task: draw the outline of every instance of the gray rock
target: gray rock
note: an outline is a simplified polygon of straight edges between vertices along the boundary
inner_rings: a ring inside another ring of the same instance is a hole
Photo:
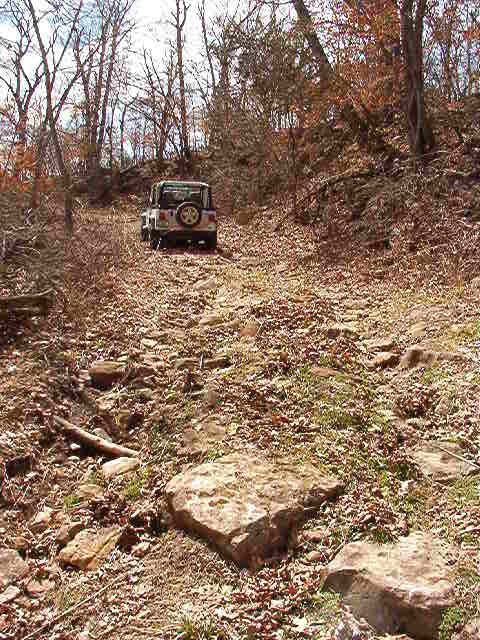
[[[219,324],[223,321],[223,319],[222,315],[215,313],[208,313],[210,314],[205,314],[199,321],[199,325],[202,326],[211,326]]]
[[[385,368],[398,366],[400,359],[399,355],[391,352],[379,352],[371,362],[371,366]]]
[[[340,336],[347,337],[354,339],[359,339],[359,334],[356,329],[356,328],[346,324],[336,324],[331,326],[327,330],[327,337],[331,339],[336,338]]]
[[[120,527],[111,527],[100,531],[86,529],[77,534],[60,552],[57,557],[59,563],[63,566],[70,565],[81,569],[90,570],[97,569],[114,548],[119,540],[122,530]]]
[[[382,339],[372,339],[366,340],[366,346],[369,351],[376,352],[390,352],[394,347],[394,343],[393,339],[389,338],[384,338]]]
[[[103,498],[104,495],[103,490],[101,487],[95,484],[85,483],[87,484],[80,485],[77,490],[76,494],[79,498],[90,499],[96,499]]]
[[[196,292],[206,292],[214,290],[218,288],[218,284],[216,279],[212,277],[207,279],[198,281],[194,283],[191,289]]]
[[[437,362],[444,360],[449,360],[453,361],[458,360],[462,361],[466,359],[463,354],[450,352],[439,352],[430,350],[418,345],[408,349],[402,357],[400,361],[400,367],[404,369],[411,368],[421,365],[430,366]]]
[[[343,601],[357,618],[363,618],[381,634],[394,634],[401,631],[418,640],[430,640],[437,638],[443,612],[455,603],[453,587],[449,579],[449,567],[445,556],[446,548],[430,535],[418,532],[407,537],[402,537],[395,543],[383,545],[360,542],[348,544],[325,569],[327,573],[324,588],[340,592],[343,596]]]
[[[98,361],[90,367],[89,372],[93,386],[100,389],[107,389],[124,378],[126,374],[126,366],[124,363],[116,361]]]
[[[343,489],[343,483],[335,478],[325,477],[311,465],[272,464],[256,458],[239,454],[231,454],[211,463],[206,463],[176,476],[166,485],[166,494],[173,517],[178,526],[197,533],[215,544],[227,556],[242,566],[248,566],[268,557],[286,547],[291,529],[304,519],[307,513],[321,505],[327,499],[336,497]]]
[[[105,478],[108,479],[121,475],[127,472],[136,470],[140,465],[140,461],[136,458],[125,457],[121,457],[107,462],[102,465],[102,472]]]
[[[93,429],[93,434],[101,438],[110,442],[112,442],[112,439],[107,432],[103,429],[99,427]]]
[[[19,588],[15,586],[11,585],[5,589],[0,595],[0,605],[4,605],[9,603],[13,601],[21,592]]]
[[[433,441],[421,443],[409,452],[412,457],[420,468],[423,474],[433,480],[443,484],[450,484],[463,477],[474,474],[480,470],[475,464],[462,459],[464,456],[463,448],[458,444],[447,441]]]
[[[141,345],[144,349],[148,350],[153,349],[157,346],[157,341],[151,338],[142,338],[141,341]]]
[[[39,533],[44,531],[49,527],[52,520],[53,509],[48,507],[44,507],[44,509],[36,514],[34,518],[30,522],[30,529],[36,533]]]
[[[181,358],[183,359],[178,359],[175,363],[175,369],[179,370],[184,369],[196,369],[199,365],[199,358]]]
[[[231,364],[231,359],[227,356],[220,356],[210,359],[206,359],[203,363],[203,367],[207,369],[214,369],[218,368],[221,369],[229,367]]]
[[[26,576],[28,570],[28,565],[21,557],[17,551],[12,549],[0,549],[0,588],[4,588]]]
[[[65,546],[69,542],[83,529],[85,525],[82,522],[78,521],[65,524],[59,529],[56,535],[56,542],[61,546]]]

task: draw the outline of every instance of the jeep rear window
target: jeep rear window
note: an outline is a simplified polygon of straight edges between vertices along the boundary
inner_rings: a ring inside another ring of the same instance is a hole
[[[170,186],[166,186],[163,188],[162,199],[163,205],[169,207],[176,207],[183,202],[187,201],[196,203],[201,206],[203,206],[201,190],[184,187]]]

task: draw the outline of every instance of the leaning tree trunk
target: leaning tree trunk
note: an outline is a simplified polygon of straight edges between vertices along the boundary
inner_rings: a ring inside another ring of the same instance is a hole
[[[415,16],[413,8],[414,0],[402,0],[400,11],[402,45],[404,61],[406,98],[406,114],[408,130],[408,136],[410,151],[415,158],[419,158],[432,150],[435,143],[433,132],[426,112],[424,94],[423,51],[423,24],[426,7],[426,0],[417,0]]]
[[[326,90],[332,86],[336,81],[335,74],[324,48],[321,43],[317,35],[313,18],[308,8],[303,0],[291,0],[298,17],[298,23],[304,35],[317,66],[317,72],[319,79],[321,89]],[[362,146],[366,146],[368,141],[370,126],[366,120],[362,119],[351,102],[346,101],[342,107],[341,114],[343,119],[349,126],[353,134]]]

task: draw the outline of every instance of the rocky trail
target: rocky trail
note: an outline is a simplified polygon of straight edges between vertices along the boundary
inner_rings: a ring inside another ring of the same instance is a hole
[[[347,640],[382,637],[468,640],[480,637],[480,315],[480,276],[450,284],[415,277],[415,265],[359,254],[344,246],[344,255],[312,255],[310,237],[304,228],[280,235],[269,212],[259,212],[255,228],[224,221],[219,252],[188,248],[153,252],[138,239],[131,206],[122,210],[84,211],[76,241],[65,256],[65,296],[48,316],[32,320],[3,334],[0,391],[0,639],[49,638],[53,640],[241,638],[309,638]],[[69,266],[91,242],[99,270],[74,276]],[[90,447],[62,427],[66,421],[97,437]],[[125,447],[126,455],[103,455],[97,441]],[[84,231],[94,218],[96,239]]]

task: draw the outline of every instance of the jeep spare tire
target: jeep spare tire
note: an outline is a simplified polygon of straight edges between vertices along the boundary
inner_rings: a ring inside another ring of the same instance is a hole
[[[195,226],[200,222],[201,218],[201,210],[198,205],[192,202],[184,202],[177,208],[176,212],[176,216],[177,222],[181,225],[185,227],[191,228]]]

